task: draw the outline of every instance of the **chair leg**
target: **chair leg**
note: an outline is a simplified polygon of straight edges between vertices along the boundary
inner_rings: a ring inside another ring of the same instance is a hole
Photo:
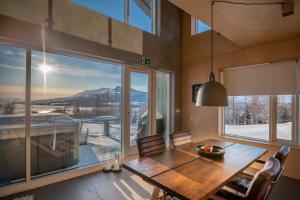
[[[158,200],[160,189],[158,187],[154,186],[151,198],[151,200]]]
[[[166,192],[164,190],[163,193],[162,200],[166,200]]]

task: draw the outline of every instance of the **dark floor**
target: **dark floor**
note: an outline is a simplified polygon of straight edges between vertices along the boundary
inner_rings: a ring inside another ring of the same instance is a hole
[[[77,178],[29,191],[0,199],[3,200],[72,200],[140,200],[149,199],[152,191],[152,186],[146,183],[140,178],[125,170],[121,174],[105,173],[97,173]],[[282,177],[280,181],[271,194],[270,200],[300,200],[300,180],[297,180],[286,177]]]

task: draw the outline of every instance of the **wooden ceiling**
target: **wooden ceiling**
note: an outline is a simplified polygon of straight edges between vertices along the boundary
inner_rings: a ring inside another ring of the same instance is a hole
[[[254,46],[260,44],[274,42],[300,36],[300,0],[294,0],[294,15],[283,17],[281,13],[281,5],[253,5],[249,6],[245,5],[236,5],[218,2],[214,6],[214,29],[239,46],[244,47]],[[168,0],[172,3],[193,16],[198,18],[207,24],[210,24],[210,8],[211,0]],[[237,2],[267,2],[282,1],[284,0],[231,0]]]

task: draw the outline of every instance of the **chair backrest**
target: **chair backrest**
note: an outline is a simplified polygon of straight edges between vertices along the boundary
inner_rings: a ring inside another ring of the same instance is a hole
[[[272,181],[269,189],[264,199],[268,199],[271,193],[275,186],[278,182],[282,175],[284,170],[284,166],[283,166],[286,159],[289,154],[290,150],[290,147],[286,146],[282,146],[279,151],[274,154],[273,157],[277,158],[279,161],[281,165],[280,171],[278,173],[273,179],[273,181]]]
[[[290,150],[290,147],[286,146],[282,146],[279,151],[274,154],[273,157],[277,158],[280,162],[283,167],[283,165],[286,159],[289,154]]]
[[[152,135],[154,136],[150,136],[142,137],[137,139],[137,143],[139,155],[141,157],[150,156],[155,154],[162,153],[164,150],[165,152],[166,147],[163,136],[161,135]]]
[[[266,162],[264,166],[254,177],[248,190],[246,194],[246,199],[251,200],[261,200],[265,199],[266,196],[269,190],[270,190],[271,184],[274,179],[274,177],[278,175],[281,169],[281,167],[280,163],[278,159],[274,157],[270,157]]]
[[[174,147],[190,143],[194,142],[193,141],[193,139],[190,131],[188,130],[184,131],[177,131],[170,134],[170,137],[171,147],[175,148]]]

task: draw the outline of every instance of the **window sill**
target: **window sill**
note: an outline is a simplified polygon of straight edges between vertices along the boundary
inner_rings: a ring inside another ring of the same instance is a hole
[[[277,142],[272,142],[265,140],[256,139],[241,137],[229,135],[220,135],[219,137],[225,140],[229,140],[235,142],[245,142],[254,143],[258,144],[271,146],[280,147],[283,145],[286,145],[294,149],[299,149],[300,151],[300,145],[293,144],[289,142],[287,142],[280,140],[283,142],[275,141]]]

